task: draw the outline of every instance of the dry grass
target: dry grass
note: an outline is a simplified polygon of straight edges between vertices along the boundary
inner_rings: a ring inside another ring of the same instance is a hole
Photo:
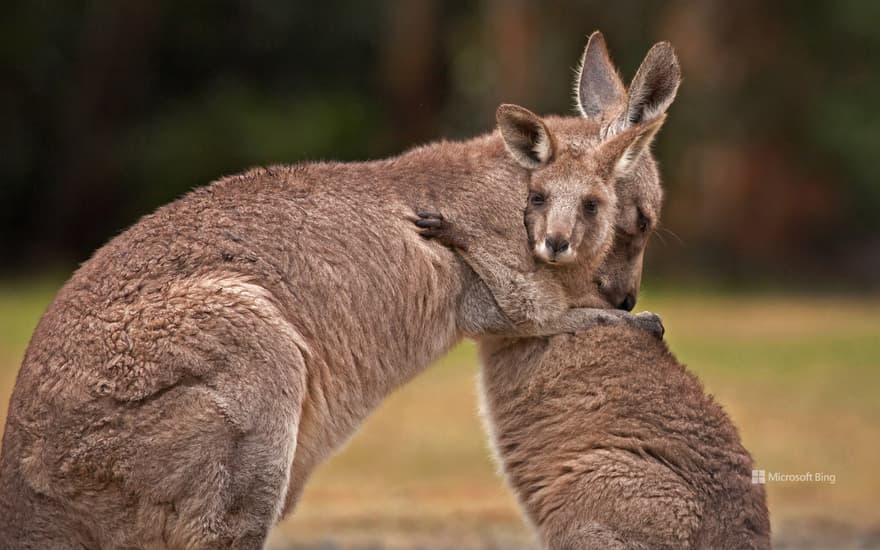
[[[786,296],[706,293],[700,294],[673,289],[644,293],[642,306],[663,314],[671,347],[703,380],[708,391],[716,395],[734,418],[759,468],[785,473],[820,472],[836,475],[836,483],[768,483],[768,493],[776,531],[806,521],[863,528],[880,528],[880,513],[874,504],[880,488],[875,464],[880,446],[880,402],[875,394],[880,386],[880,296],[868,300],[834,296]],[[281,524],[272,536],[274,544],[286,547],[335,536],[329,548],[362,547],[341,541],[381,536],[385,548],[396,548],[393,537],[421,533],[448,541],[451,549],[471,539],[482,541],[474,547],[513,548],[515,541],[528,541],[511,498],[495,474],[477,413],[475,382],[477,369],[473,344],[464,344],[419,378],[389,398],[343,451],[316,471],[296,514]],[[6,283],[0,289],[0,415],[2,419],[27,338],[57,285],[53,282]]]

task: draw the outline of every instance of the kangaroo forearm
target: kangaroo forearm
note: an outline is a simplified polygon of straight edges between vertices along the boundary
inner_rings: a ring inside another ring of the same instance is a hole
[[[572,308],[556,318],[544,323],[518,326],[505,336],[516,337],[531,337],[550,336],[562,333],[575,333],[600,326],[617,325],[624,325],[648,332],[661,339],[665,331],[660,317],[653,313],[643,312],[635,315],[624,311],[618,310],[587,308]]]
[[[482,253],[473,253],[469,249],[456,251],[478,276],[487,288],[498,308],[509,321],[512,327],[525,326],[555,318],[562,314],[561,305],[565,303],[561,289],[555,281],[547,280],[539,280],[537,273],[523,273],[510,268],[493,255]]]
[[[458,305],[458,327],[465,335],[474,338],[489,334],[503,334],[511,331],[514,325],[500,308],[491,292],[485,283],[471,270],[469,281]]]
[[[497,335],[513,337],[537,337],[550,336],[562,333],[574,333],[601,326],[629,323],[634,316],[624,311],[592,308],[573,308],[565,311],[562,315],[540,323],[529,322],[514,326],[506,333]]]

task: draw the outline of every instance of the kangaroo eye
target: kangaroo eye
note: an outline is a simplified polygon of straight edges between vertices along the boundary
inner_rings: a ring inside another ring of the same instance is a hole
[[[644,233],[647,232],[649,225],[649,221],[647,217],[640,211],[638,211],[637,226],[640,232]]]
[[[529,195],[529,203],[534,206],[540,206],[544,204],[546,200],[546,196],[542,193],[538,192],[531,192]]]
[[[583,205],[583,207],[586,213],[592,215],[597,213],[599,205],[597,200],[593,199],[585,199]]]

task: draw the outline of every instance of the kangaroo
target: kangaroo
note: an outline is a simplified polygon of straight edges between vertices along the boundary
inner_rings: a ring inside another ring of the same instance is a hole
[[[590,128],[565,154],[580,156],[591,149],[621,138],[631,145],[618,157],[611,176],[618,202],[603,209],[603,215],[614,217],[613,229],[616,243],[628,242],[628,247],[611,247],[612,240],[597,238],[585,254],[577,255],[566,237],[556,230],[560,213],[580,209],[589,212],[600,203],[589,194],[591,178],[595,178],[588,167],[568,178],[552,177],[557,189],[550,190],[535,171],[528,184],[529,193],[524,215],[528,242],[538,263],[533,270],[546,279],[557,278],[562,285],[568,304],[580,307],[617,308],[617,312],[608,312],[604,321],[613,322],[613,316],[634,308],[640,284],[644,245],[659,216],[662,193],[657,165],[649,148],[675,97],[681,78],[677,57],[668,43],[657,43],[647,54],[627,91],[611,62],[603,35],[597,31],[591,35],[582,58],[576,81],[576,105],[582,116],[577,122]],[[525,286],[530,280],[503,264],[500,254],[490,254],[471,245],[482,235],[443,212],[424,213],[418,223],[424,237],[436,240],[454,250],[480,277],[501,309],[512,313],[529,301],[511,299],[525,294],[510,289]],[[538,136],[537,144],[546,142],[541,137],[547,126],[554,128],[573,119],[548,118],[544,126],[523,108],[522,120],[529,120],[526,133]],[[597,166],[607,165],[602,152],[593,153]],[[591,320],[584,325],[594,326],[602,317],[591,310]],[[499,111],[499,126],[505,135],[504,106]],[[646,322],[654,315],[645,315],[641,327],[651,329]],[[504,337],[517,336],[509,332]]]
[[[613,549],[761,549],[770,547],[768,514],[763,486],[751,484],[752,459],[743,447],[733,423],[718,404],[705,393],[698,379],[674,358],[661,341],[629,326],[597,327],[575,335],[559,335],[547,338],[489,338],[480,340],[482,409],[496,457],[525,513],[547,547],[554,550]],[[623,308],[635,305],[647,239],[658,220],[662,190],[656,176],[616,181],[619,210],[614,244],[594,277],[583,277],[597,283],[591,290],[613,303],[622,296]],[[602,35],[593,34],[587,47],[582,71],[593,82],[606,82],[608,94],[581,92],[580,100],[585,114],[618,128],[620,109],[638,96],[642,71],[641,67],[627,95],[610,61]],[[669,45],[657,44],[646,57],[670,59],[668,82],[679,84],[677,64]],[[448,246],[456,246],[457,239],[446,238]],[[454,236],[454,227],[443,228]]]
[[[677,361],[660,340],[641,331],[620,325],[594,328],[582,333],[516,342],[505,348],[482,349],[481,390],[484,414],[499,462],[529,521],[536,528],[546,548],[554,550],[597,549],[624,550],[687,549],[730,550],[770,548],[770,528],[763,485],[751,484],[752,461],[728,415],[704,390],[698,378]]]
[[[592,326],[598,322],[656,326],[656,320],[569,304],[560,272],[536,267],[521,215],[531,179],[555,188],[550,175],[593,174],[598,220],[615,199],[608,174],[626,175],[653,127],[639,122],[607,139],[597,135],[600,126],[588,118],[554,118],[541,121],[513,107],[501,111],[499,130],[464,142],[438,142],[386,160],[358,163],[313,163],[255,169],[199,188],[141,220],[103,246],[70,277],[41,318],[24,356],[10,402],[0,459],[0,540],[9,548],[261,548],[273,523],[293,508],[312,469],[342,445],[383,398],[433,363],[464,336],[497,335],[540,336]],[[442,200],[445,211],[470,235],[481,235],[469,249],[494,257],[513,274],[512,298],[490,290],[463,259],[444,246],[424,240],[412,227],[414,216]],[[597,232],[609,236],[612,230],[580,213],[549,229],[544,242],[561,261],[574,265],[594,252],[578,254]],[[654,105],[649,83],[642,104]],[[570,154],[588,142],[591,154]],[[551,239],[563,235],[571,251]]]
[[[666,117],[661,113],[647,121],[632,125],[611,138],[603,139],[596,124],[585,125],[583,119],[541,118],[522,107],[503,104],[497,111],[498,124],[506,143],[514,143],[523,136],[533,136],[538,148],[554,141],[554,137],[571,125],[580,139],[564,141],[565,146],[553,145],[553,162],[535,166],[528,183],[527,205],[524,212],[527,242],[538,262],[527,274],[520,272],[503,263],[503,258],[486,252],[482,236],[460,228],[441,212],[420,211],[416,223],[422,236],[456,250],[483,283],[480,287],[491,292],[491,304],[487,299],[472,309],[484,314],[465,316],[482,320],[492,311],[520,320],[514,328],[489,332],[484,325],[470,331],[472,336],[533,336],[537,326],[552,324],[555,332],[581,330],[596,324],[617,323],[624,319],[630,324],[662,334],[662,326],[653,313],[620,318],[621,312],[597,310],[590,307],[609,307],[605,302],[583,301],[584,291],[572,292],[591,282],[582,275],[595,272],[610,248],[615,231],[617,210],[615,180],[638,180],[652,177],[650,160],[646,165],[639,162]],[[578,308],[565,314],[551,309],[552,304]],[[528,167],[535,162],[525,156],[519,160]],[[466,298],[475,299],[476,293],[467,293]],[[550,297],[551,290],[561,296]]]

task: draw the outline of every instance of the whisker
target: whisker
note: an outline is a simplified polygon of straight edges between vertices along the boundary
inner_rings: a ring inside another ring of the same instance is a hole
[[[658,241],[659,239],[660,241],[663,246],[667,246],[668,245],[662,234],[658,232],[653,233],[653,235],[657,237]]]
[[[685,246],[684,240],[674,232],[666,227],[658,225],[657,229],[659,235],[659,231],[662,231],[673,237],[678,242],[680,246]]]

